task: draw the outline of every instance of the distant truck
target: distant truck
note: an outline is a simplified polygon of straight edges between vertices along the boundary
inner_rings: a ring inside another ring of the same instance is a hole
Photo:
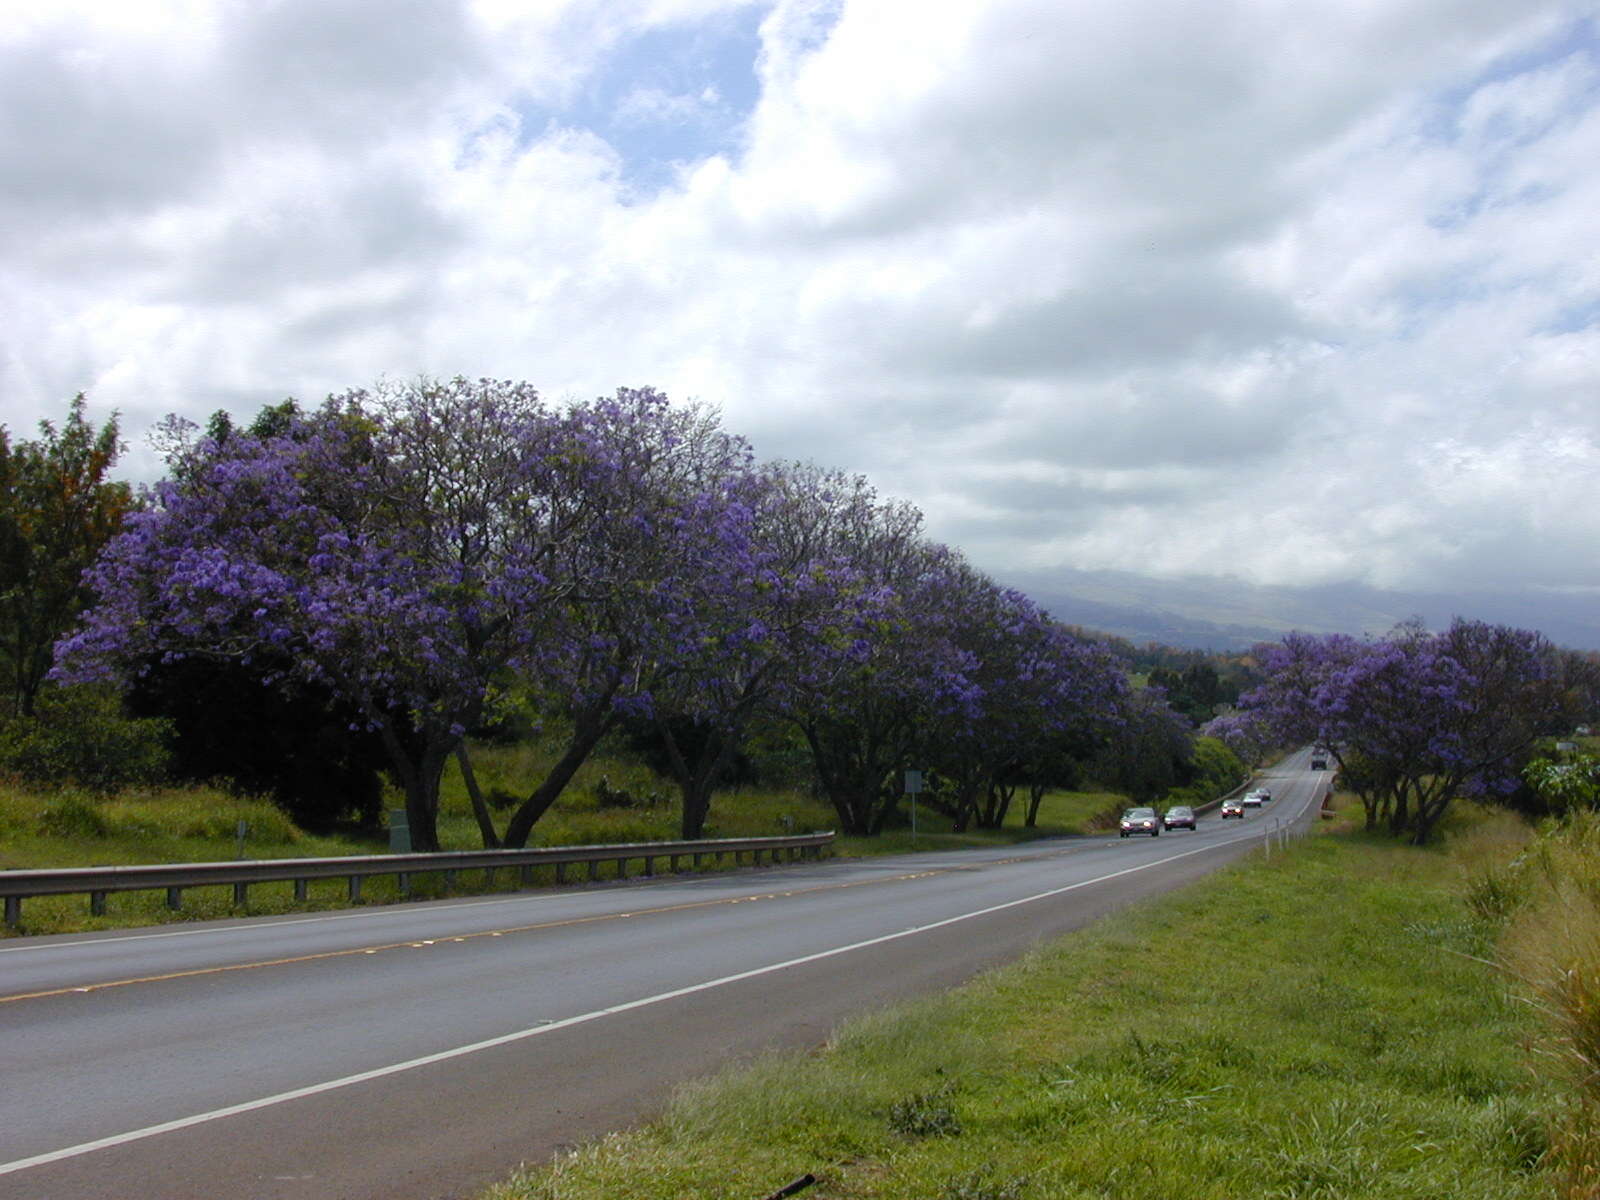
[[[1326,770],[1328,767],[1328,761],[1326,755],[1320,752],[1312,754],[1311,763],[1312,770]]]

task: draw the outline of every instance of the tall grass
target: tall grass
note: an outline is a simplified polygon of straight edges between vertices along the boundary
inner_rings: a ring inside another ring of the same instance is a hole
[[[1600,1199],[1600,814],[1582,811],[1546,828],[1515,855],[1495,868],[1495,917],[1504,924],[1499,944],[1500,960],[1519,987],[1519,994],[1539,1016],[1538,1033],[1530,1042],[1533,1069],[1559,1087],[1559,1102],[1551,1114],[1551,1145],[1561,1196],[1571,1200]],[[1481,873],[1476,894],[1481,904],[1489,876]]]

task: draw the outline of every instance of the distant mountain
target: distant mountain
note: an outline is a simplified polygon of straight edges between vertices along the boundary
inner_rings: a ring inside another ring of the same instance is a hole
[[[1441,629],[1457,616],[1537,629],[1560,646],[1600,651],[1600,597],[1528,592],[1440,594],[1392,592],[1351,584],[1298,588],[1257,586],[1222,578],[1163,580],[1116,572],[1061,571],[1006,574],[1000,582],[1023,591],[1058,620],[1116,635],[1138,644],[1153,641],[1174,646],[1221,651],[1242,651],[1261,641],[1275,641],[1291,630],[1381,635],[1403,621],[1419,616],[1429,628]]]

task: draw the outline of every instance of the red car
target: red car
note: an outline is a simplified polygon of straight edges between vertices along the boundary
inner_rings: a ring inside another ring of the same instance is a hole
[[[1192,808],[1188,806],[1173,806],[1166,811],[1163,817],[1163,828],[1169,831],[1175,828],[1184,828],[1192,831],[1197,830],[1196,817]]]
[[[1245,805],[1243,799],[1238,797],[1233,797],[1223,800],[1221,807],[1221,818],[1226,819],[1232,817],[1236,817],[1242,820],[1245,815]]]

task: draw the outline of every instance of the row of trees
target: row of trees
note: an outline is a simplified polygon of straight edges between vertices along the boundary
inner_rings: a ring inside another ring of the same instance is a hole
[[[1189,741],[1156,692],[1131,692],[1114,658],[925,537],[915,508],[878,498],[863,479],[803,464],[762,464],[705,409],[672,405],[650,388],[554,408],[521,383],[462,379],[386,385],[339,395],[311,413],[277,405],[246,430],[218,420],[206,431],[175,421],[165,428],[169,476],[143,497],[86,577],[96,599],[80,628],[59,646],[57,677],[73,682],[116,678],[167,705],[198,682],[227,688],[246,678],[274,697],[311,697],[378,745],[403,790],[415,845],[436,848],[440,776],[451,757],[460,761],[486,845],[521,845],[600,740],[622,723],[654,725],[681,791],[684,836],[701,833],[715,785],[756,722],[785,721],[804,735],[820,783],[846,831],[877,832],[899,803],[899,772],[914,761],[940,781],[933,798],[960,824],[999,824],[1024,786],[1034,815],[1041,792],[1117,741],[1159,747],[1168,773],[1182,770]],[[473,786],[465,736],[515,701],[565,716],[570,738],[554,770],[516,804],[503,831]]]
[[[1343,635],[1292,635],[1258,652],[1265,683],[1241,697],[1240,709],[1209,724],[1204,730],[1235,747],[1248,761],[1265,745],[1316,743],[1335,758],[1343,785],[1362,798],[1368,829],[1385,828],[1418,844],[1425,843],[1454,799],[1466,795],[1505,800],[1522,787],[1522,772],[1539,739],[1568,729],[1593,710],[1599,690],[1594,664],[1584,656],[1558,649],[1534,631],[1458,618],[1445,632],[1431,633],[1417,623],[1404,624],[1382,640],[1362,640]]]

